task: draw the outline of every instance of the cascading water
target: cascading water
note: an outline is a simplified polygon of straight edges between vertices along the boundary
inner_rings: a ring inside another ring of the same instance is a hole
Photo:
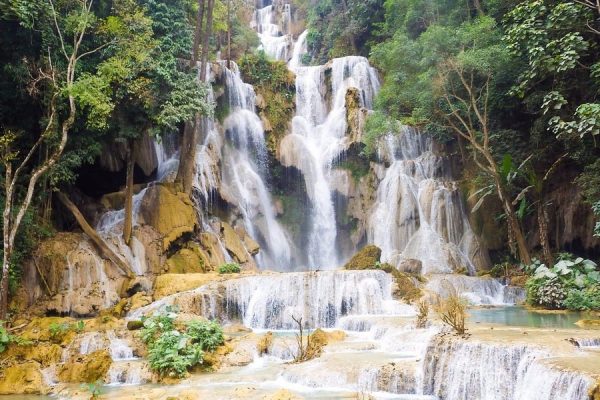
[[[284,33],[278,24],[273,23],[275,18],[275,10],[273,5],[269,5],[255,11],[254,16],[254,27],[257,32],[261,42],[259,49],[264,51],[270,57],[276,60],[280,60],[287,61],[289,57],[289,50],[291,43],[291,37],[287,31]],[[290,21],[290,12],[289,5],[285,5],[282,14],[282,26],[289,29]]]
[[[433,142],[429,137],[420,134],[414,129],[405,126],[400,134],[384,136],[379,151],[379,158],[390,163],[377,190],[376,199],[369,219],[368,240],[382,249],[382,260],[398,266],[403,259],[419,259],[422,263],[422,273],[450,273],[465,267],[469,274],[474,274],[477,268],[472,261],[481,249],[472,231],[461,201],[457,184],[450,180],[444,164],[444,160],[433,152]]]
[[[262,245],[257,260],[261,266],[282,269],[290,268],[292,259],[292,250],[287,234],[276,219],[272,199],[265,183],[267,151],[262,123],[255,112],[255,95],[252,86],[242,82],[236,63],[231,63],[231,69],[226,68],[225,63],[222,63],[226,92],[230,113],[223,123],[226,137],[226,142],[223,148],[222,185],[221,190],[232,204],[236,204],[241,214],[246,231]]]
[[[307,193],[311,203],[311,229],[309,236],[307,252],[310,266],[325,269],[335,269],[340,262],[336,244],[337,230],[331,183],[334,178],[332,172],[333,162],[350,146],[350,139],[346,134],[346,93],[349,88],[357,88],[360,94],[361,106],[367,109],[371,108],[373,96],[377,91],[379,84],[375,70],[369,66],[368,61],[362,57],[345,57],[333,60],[331,66],[295,67],[296,79],[296,115],[292,122],[292,132],[283,138],[280,146],[281,160],[284,165],[297,167],[304,176]],[[331,93],[331,102],[327,98],[327,93]],[[295,60],[290,65],[298,65]],[[330,73],[330,78],[325,77]]]

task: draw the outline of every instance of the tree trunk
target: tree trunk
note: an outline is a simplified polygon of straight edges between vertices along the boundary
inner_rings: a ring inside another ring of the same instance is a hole
[[[188,195],[191,195],[195,170],[195,165],[196,149],[199,141],[202,116],[197,114],[193,121],[189,121],[185,124],[180,154],[180,160],[176,180],[181,186],[181,190]],[[203,39],[200,72],[199,80],[205,81],[206,77],[209,48],[209,39],[212,34],[212,17],[214,5],[214,0],[208,0],[206,22],[206,28]]]
[[[542,247],[544,262],[547,266],[551,266],[554,262],[550,245],[548,231],[548,218],[547,213],[544,202],[540,200],[537,207],[537,212],[539,235],[540,243]]]
[[[100,256],[111,261],[128,277],[133,278],[134,275],[130,267],[120,256],[116,254],[98,234],[93,227],[90,226],[75,204],[64,194],[60,192],[57,192],[57,197],[69,210],[73,215],[84,232],[92,241],[100,253]]]
[[[0,304],[0,321],[5,321],[7,316],[8,304],[9,278],[10,260],[12,253],[12,248],[7,248],[6,244],[5,242],[4,249],[3,258],[2,279],[1,283]]]
[[[191,67],[195,67],[198,60],[199,51],[200,43],[202,37],[203,17],[204,19],[205,4],[204,0],[198,0],[198,10],[194,35],[194,39],[192,52]]]
[[[480,0],[473,0],[473,4],[475,9],[477,12],[478,16],[483,16],[484,14],[483,8],[481,4]]]
[[[227,3],[227,68],[230,68],[231,60],[231,28],[232,30],[231,21],[231,0],[228,0]]]
[[[129,140],[127,155],[126,180],[125,197],[125,203],[124,212],[125,214],[123,230],[123,239],[126,245],[129,246],[131,241],[133,216],[133,195],[134,173],[134,150],[135,144],[133,140]]]
[[[496,174],[494,178],[499,197],[502,203],[506,216],[509,229],[511,232],[517,245],[520,261],[528,265],[531,264],[531,259],[524,235],[513,207],[504,190],[500,177]]]

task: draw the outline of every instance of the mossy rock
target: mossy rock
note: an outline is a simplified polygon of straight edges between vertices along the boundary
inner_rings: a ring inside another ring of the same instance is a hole
[[[163,250],[168,250],[171,244],[184,235],[193,233],[197,226],[197,217],[192,203],[189,197],[185,193],[177,192],[176,187],[172,185],[162,184],[156,184],[148,188],[140,206],[140,222],[151,226],[161,235],[163,243]]]
[[[53,364],[60,362],[62,355],[62,347],[57,344],[46,342],[36,342],[29,345],[10,345],[8,349],[2,356],[4,360],[34,361],[38,363],[43,367],[47,367]]]
[[[165,266],[168,273],[200,273],[209,271],[213,269],[206,254],[204,254],[197,244],[190,244],[186,247],[181,249],[168,259]]]
[[[393,293],[394,297],[402,299],[408,303],[412,303],[416,301],[422,297],[423,293],[418,283],[420,279],[413,275],[393,269],[391,273],[394,278],[396,284],[396,288]]]
[[[349,270],[357,270],[374,269],[376,264],[380,261],[381,253],[381,249],[374,245],[367,245],[360,250],[351,258],[349,262],[344,265],[344,269]]]
[[[3,368],[0,375],[0,395],[17,394],[39,394],[43,395],[48,393],[50,389],[45,383],[41,369],[41,365],[37,362],[31,361],[25,363],[12,365],[7,368]]]
[[[86,355],[77,357],[63,364],[60,368],[58,375],[61,382],[77,383],[81,383],[85,382],[90,383],[103,379],[112,364],[112,359],[108,350],[104,349],[93,352]]]
[[[261,337],[257,344],[257,351],[259,355],[261,355],[268,354],[272,345],[273,341],[273,333],[270,331]]]

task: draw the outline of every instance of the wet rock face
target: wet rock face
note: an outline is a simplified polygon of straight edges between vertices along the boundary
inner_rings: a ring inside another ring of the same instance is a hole
[[[140,206],[139,217],[141,223],[152,226],[162,237],[163,250],[168,250],[172,243],[184,235],[193,233],[197,226],[197,219],[195,210],[188,196],[183,193],[176,192],[172,186],[160,184],[156,184],[148,188]]]
[[[100,379],[103,379],[112,364],[112,359],[108,350],[99,350],[83,356],[76,357],[62,365],[58,373],[61,382],[94,382]]]
[[[351,270],[355,270],[372,269],[375,267],[376,263],[380,261],[381,253],[381,249],[376,246],[372,245],[368,245],[363,248],[359,251],[351,258],[349,262],[344,265],[344,269]]]
[[[7,394],[47,394],[50,389],[44,382],[40,364],[36,362],[32,361],[27,363],[13,365],[5,369],[2,373],[2,377],[0,377],[0,395]]]

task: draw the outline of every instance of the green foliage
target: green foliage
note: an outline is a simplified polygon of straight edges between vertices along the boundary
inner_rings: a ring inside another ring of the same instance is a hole
[[[30,345],[33,343],[28,340],[24,339],[17,335],[10,334],[4,325],[4,321],[0,321],[0,354],[4,352],[7,349],[9,345],[13,343],[21,346]]]
[[[163,332],[149,345],[148,354],[148,361],[152,370],[156,371],[163,375],[178,377],[184,376],[189,368],[203,362],[203,353],[200,345],[191,343],[189,336],[176,330]]]
[[[103,383],[100,379],[95,382],[89,383],[84,383],[80,385],[81,389],[86,391],[90,393],[91,399],[98,399],[101,394],[103,394]]]
[[[539,305],[550,308],[566,308],[575,310],[590,309],[598,309],[597,295],[600,289],[600,272],[594,262],[562,252],[558,257],[558,261],[550,268],[536,260],[524,269],[531,275],[526,284],[527,292],[527,299],[530,304]]]
[[[323,64],[332,58],[350,55],[368,55],[371,43],[375,38],[376,26],[383,21],[384,9],[382,0],[322,0],[318,1],[304,0],[299,2],[301,7],[307,14],[307,25],[308,29],[307,44],[310,59],[302,60],[306,64],[312,63]]]
[[[60,342],[64,338],[66,334],[72,331],[78,333],[84,332],[85,325],[84,321],[81,320],[74,323],[70,324],[66,322],[58,323],[54,322],[50,324],[48,328],[49,332],[50,339],[56,342]]]
[[[220,325],[215,321],[190,321],[187,325],[186,333],[191,339],[192,343],[199,344],[202,350],[212,352],[219,346],[223,345],[224,339],[223,331]]]
[[[594,213],[599,221],[597,222],[596,222],[594,230],[594,236],[599,237],[600,237],[600,201],[598,201],[592,206]]]
[[[241,272],[240,265],[236,263],[228,263],[220,266],[218,270],[219,274],[226,274],[237,273]]]
[[[362,141],[365,146],[362,152],[367,156],[372,156],[375,152],[377,148],[378,139],[387,134],[399,132],[399,123],[389,117],[383,112],[379,111],[375,111],[368,116],[365,125],[365,132]]]
[[[240,71],[245,82],[254,85],[256,92],[264,99],[264,104],[259,104],[260,114],[268,120],[271,126],[267,128],[267,145],[270,151],[274,154],[282,137],[287,133],[288,125],[294,114],[295,77],[287,68],[286,64],[281,61],[270,61],[262,50],[256,54],[252,54],[242,57],[239,62]]]
[[[142,319],[143,325],[141,332],[142,339],[148,347],[148,359],[151,369],[163,375],[178,377],[184,376],[191,367],[203,363],[204,351],[213,351],[220,345],[224,343],[224,338],[222,329],[216,321],[192,321],[187,324],[184,332],[177,329],[175,325],[176,312],[172,308],[168,308],[163,312],[159,312],[150,317]]]
[[[147,344],[151,344],[164,332],[169,331],[174,329],[174,323],[177,313],[170,307],[163,312],[156,313],[150,317],[142,317],[143,328],[141,330],[141,337],[143,342]]]

